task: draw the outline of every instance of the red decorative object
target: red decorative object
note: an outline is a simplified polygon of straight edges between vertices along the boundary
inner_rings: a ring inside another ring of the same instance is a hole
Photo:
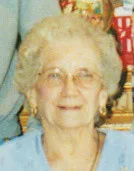
[[[62,0],[64,1],[60,0],[60,3],[61,9],[65,8],[67,5],[72,4],[74,5],[75,2],[73,0],[67,1],[69,0]]]
[[[113,20],[113,26],[117,33],[118,40],[121,46],[121,50],[120,48],[121,54],[121,58],[123,62],[124,67],[126,67],[128,65],[133,65],[134,63],[133,54],[132,37],[132,17],[130,16],[117,16],[119,17],[114,17]]]

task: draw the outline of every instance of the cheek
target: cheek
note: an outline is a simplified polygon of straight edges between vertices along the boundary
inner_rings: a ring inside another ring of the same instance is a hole
[[[52,92],[48,90],[50,89],[43,87],[42,87],[38,89],[38,94],[41,99],[43,99],[50,96],[48,95]]]
[[[85,104],[87,104],[88,108],[97,108],[98,107],[99,97],[100,90],[98,89],[94,89],[96,88],[92,89],[91,89],[85,92],[84,95]]]
[[[50,88],[46,86],[39,85],[36,87],[37,95],[37,101],[43,101],[47,103],[48,101],[52,101],[50,102],[57,100],[58,99],[60,95],[60,91],[58,91],[58,90],[54,88]]]
[[[37,101],[45,99],[45,98],[50,96],[49,95],[50,92],[48,88],[44,86],[39,85],[39,86],[36,87],[37,97]]]

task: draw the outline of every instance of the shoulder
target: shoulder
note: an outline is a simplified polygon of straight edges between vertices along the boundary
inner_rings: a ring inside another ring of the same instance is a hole
[[[34,132],[26,133],[25,135],[18,137],[12,140],[7,142],[0,146],[0,171],[2,171],[9,170],[10,167],[10,170],[10,171],[15,170],[13,171],[18,171],[17,168],[28,168],[30,166],[31,168],[36,166],[31,166],[29,165],[34,165],[34,161],[32,160],[38,160],[37,151],[40,145],[41,135],[38,130]],[[29,171],[31,171],[30,168]],[[20,169],[22,170],[24,169]]]
[[[115,170],[119,170],[123,169],[128,168],[129,171],[133,171],[134,169],[134,134],[128,131],[116,131],[108,130],[106,134],[106,136],[104,144],[102,151],[101,157],[98,169],[97,171],[103,170],[107,170],[111,171]]]
[[[134,134],[132,132],[128,131],[122,131],[108,130],[105,141],[105,146],[107,146],[107,145],[112,147],[118,150],[119,152],[119,149],[124,149],[125,147],[127,151],[128,150],[132,148],[134,149]]]
[[[107,129],[109,130],[99,130],[100,132],[101,133],[105,135],[105,143],[112,144],[120,145],[121,144],[129,144],[134,145],[134,133],[130,131],[122,131]]]
[[[118,141],[120,144],[120,142],[125,143],[132,142],[133,141],[134,143],[134,134],[132,132],[128,131],[120,131],[112,130],[108,130],[107,135],[107,140],[110,140],[111,142]]]
[[[103,154],[108,156],[111,157],[115,155],[115,154],[119,154],[115,156],[123,155],[123,153],[124,153],[126,157],[126,154],[132,153],[132,152],[133,150],[133,154],[130,156],[133,156],[133,160],[134,158],[134,134],[132,132],[128,131],[122,131],[108,130],[106,133],[105,142],[104,140],[103,151],[102,149]]]
[[[32,148],[32,145],[36,144],[35,143],[35,141],[37,138],[38,140],[41,135],[41,132],[39,131],[32,131],[34,132],[29,132],[24,134],[24,135],[17,137],[11,140],[6,142],[0,146],[0,155],[3,151],[5,153],[6,151],[13,150],[15,149],[20,150],[24,148],[28,148],[26,147],[30,145]]]

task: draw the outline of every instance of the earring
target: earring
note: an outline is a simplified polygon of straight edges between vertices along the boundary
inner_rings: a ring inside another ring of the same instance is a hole
[[[99,111],[101,119],[102,118],[106,118],[106,112],[107,114],[106,107],[100,107]]]
[[[31,109],[31,114],[34,116],[32,117],[36,117],[37,113],[37,106],[33,106],[32,104]]]

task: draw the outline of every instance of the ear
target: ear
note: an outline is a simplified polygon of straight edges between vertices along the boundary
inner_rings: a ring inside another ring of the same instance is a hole
[[[106,89],[102,89],[100,92],[99,97],[99,107],[103,108],[104,107],[106,106],[107,101],[108,97],[107,90]]]
[[[37,107],[37,102],[36,98],[37,100],[36,96],[36,92],[35,88],[30,89],[26,94],[26,97],[28,101],[29,105],[31,109]]]

